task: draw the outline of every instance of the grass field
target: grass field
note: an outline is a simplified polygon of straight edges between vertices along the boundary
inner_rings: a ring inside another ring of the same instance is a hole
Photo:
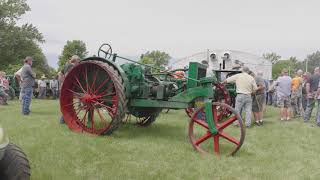
[[[312,123],[306,124],[298,119],[287,122],[280,122],[276,109],[270,107],[266,115],[264,126],[247,129],[245,143],[235,157],[204,156],[194,151],[189,141],[187,134],[188,118],[183,111],[171,111],[167,114],[162,114],[153,125],[147,128],[140,128],[130,124],[125,124],[111,136],[99,137],[86,134],[77,134],[72,132],[64,125],[57,124],[60,116],[58,102],[50,100],[34,100],[31,107],[32,112],[30,116],[21,116],[18,101],[10,102],[9,106],[0,106],[0,122],[9,133],[10,140],[24,149],[31,163],[32,179],[37,180],[49,180],[53,179],[62,180],[83,180],[134,179],[188,179],[192,180],[205,179],[285,179],[320,179],[320,128],[314,126],[314,117]]]

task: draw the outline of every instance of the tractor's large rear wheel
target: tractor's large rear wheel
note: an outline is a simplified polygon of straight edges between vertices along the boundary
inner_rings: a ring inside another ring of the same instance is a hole
[[[214,102],[211,109],[213,117],[211,118],[214,120],[208,123],[208,121],[205,114],[204,107],[197,110],[193,115],[189,124],[189,136],[192,146],[198,151],[202,153],[219,154],[224,154],[233,155],[239,150],[242,145],[244,141],[245,135],[245,128],[242,120],[240,114],[235,111],[232,107],[224,103]],[[213,132],[209,125],[211,122],[217,131],[218,132]],[[223,111],[227,109],[231,112],[227,116]],[[239,125],[235,126],[233,122],[237,121]]]
[[[124,92],[123,80],[117,71],[111,66],[106,63],[95,61],[82,61],[69,72],[65,79],[61,90],[60,105],[65,121],[69,128],[75,131],[83,131],[94,134],[101,135],[110,134],[121,125],[122,120],[125,115],[126,98]]]

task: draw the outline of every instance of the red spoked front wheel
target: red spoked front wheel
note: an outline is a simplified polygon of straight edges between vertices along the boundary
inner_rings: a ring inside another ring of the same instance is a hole
[[[226,104],[217,102],[214,102],[211,109],[213,117],[212,116],[213,121],[212,123],[214,127],[217,131],[213,132],[208,123],[206,117],[204,107],[197,110],[193,115],[189,124],[189,137],[192,144],[194,148],[198,151],[202,153],[209,153],[234,155],[238,151],[242,145],[244,141],[245,135],[245,128],[240,115],[233,108]],[[224,110],[227,109],[231,112],[228,116],[225,115]],[[236,127],[234,122],[238,122]]]
[[[79,131],[79,130],[98,135],[111,134],[115,129],[119,127],[124,116],[125,100],[124,89],[121,77],[113,67],[108,65],[108,64],[96,61],[83,61],[74,67],[68,74],[65,79],[61,90],[60,105],[65,121],[69,128],[75,131]]]

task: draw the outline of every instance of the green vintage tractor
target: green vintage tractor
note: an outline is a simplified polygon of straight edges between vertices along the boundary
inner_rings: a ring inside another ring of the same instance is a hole
[[[91,57],[84,59],[70,71],[66,77],[62,86],[60,100],[60,108],[66,123],[71,130],[78,132],[85,132],[100,135],[109,135],[119,128],[126,114],[136,117],[140,126],[148,126],[155,122],[162,109],[191,109],[188,132],[190,141],[193,147],[198,151],[204,153],[226,154],[233,155],[238,151],[244,142],[245,134],[245,129],[240,115],[229,105],[223,102],[223,93],[218,101],[217,96],[220,87],[216,77],[206,77],[207,73],[207,66],[196,62],[190,62],[188,70],[188,77],[180,78],[176,78],[172,72],[163,72],[159,69],[113,54],[110,45],[104,44],[99,48],[98,57]],[[130,62],[120,66],[116,64],[117,59],[122,59]],[[237,120],[239,127],[233,125]]]
[[[30,178],[30,169],[29,162],[27,158],[25,153],[18,147],[14,144],[10,143],[6,133],[5,133],[4,129],[0,126],[0,179],[3,180],[29,180]]]

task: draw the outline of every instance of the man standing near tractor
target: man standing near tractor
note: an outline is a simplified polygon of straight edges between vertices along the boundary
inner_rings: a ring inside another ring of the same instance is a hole
[[[253,74],[256,84],[258,88],[256,91],[256,92],[253,97],[252,109],[255,120],[255,124],[259,126],[263,124],[263,114],[265,103],[265,83],[263,77],[262,79],[263,73],[260,71],[259,71],[256,77],[253,72]]]
[[[33,63],[33,61],[32,57],[26,57],[24,62],[25,62],[24,66],[22,68],[21,76],[23,80],[21,84],[21,90],[23,95],[22,100],[22,114],[25,115],[29,115],[30,113],[30,106],[33,93],[33,88],[35,81],[36,74],[33,72],[31,67]]]
[[[64,67],[60,74],[63,77],[60,77],[61,82],[61,86],[62,86],[64,79],[74,66],[78,64],[80,60],[79,56],[75,55],[73,55],[69,61]],[[63,116],[61,116],[60,120],[60,124],[64,124],[65,122]]]
[[[242,69],[242,73],[232,76],[223,81],[223,83],[235,83],[236,85],[236,90],[237,94],[236,99],[235,108],[237,112],[241,112],[244,111],[245,113],[245,121],[246,127],[250,127],[251,125],[251,118],[252,100],[251,95],[255,93],[255,92],[258,88],[255,81],[253,77],[248,74],[250,71],[248,67],[243,67]]]

